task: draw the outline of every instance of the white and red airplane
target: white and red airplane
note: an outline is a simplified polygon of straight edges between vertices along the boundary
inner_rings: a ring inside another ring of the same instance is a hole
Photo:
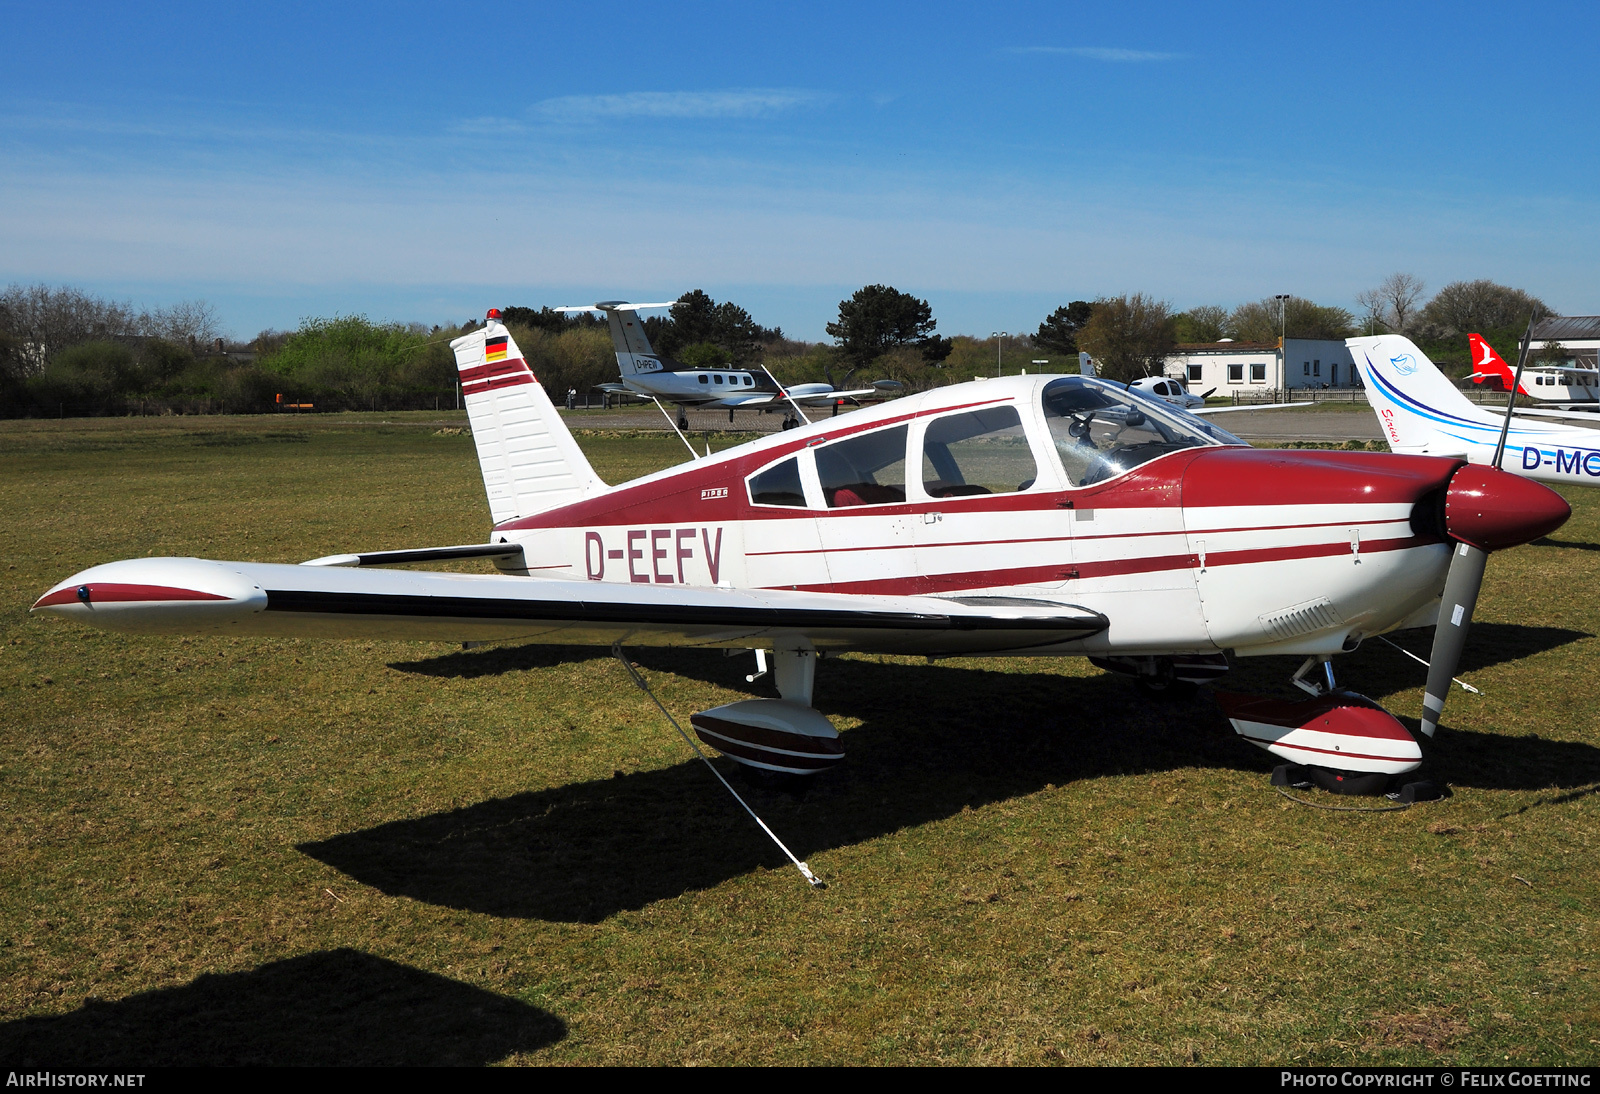
[[[1227,670],[1227,656],[1291,654],[1307,659],[1295,680],[1313,696],[1298,703],[1220,695],[1239,734],[1338,789],[1368,790],[1417,768],[1423,753],[1413,734],[1375,702],[1335,686],[1330,661],[1368,637],[1439,620],[1421,730],[1432,735],[1469,625],[1487,552],[1532,540],[1563,524],[1571,510],[1557,494],[1534,482],[1457,459],[1368,453],[1256,451],[1204,420],[1111,382],[1084,376],[1021,376],[945,387],[761,439],[614,487],[597,477],[503,325],[495,321],[453,343],[494,523],[488,544],[338,555],[298,565],[146,557],[91,567],[48,590],[34,609],[121,632],[654,645],[752,649],[770,657],[780,699],[747,699],[692,716],[701,739],[754,770],[808,775],[836,764],[844,749],[836,731],[811,705],[818,657],[843,650],[932,655],[1082,656],[1158,685],[1212,680]],[[383,566],[472,557],[494,559],[499,574],[400,571]]]
[[[1569,409],[1579,408],[1596,409],[1600,373],[1593,369],[1543,365],[1524,369],[1522,380],[1517,389],[1517,394],[1540,401],[1558,404]],[[1468,333],[1474,371],[1469,377],[1475,384],[1482,385],[1492,379],[1497,381],[1499,391],[1509,391],[1515,380],[1514,371],[1482,336],[1476,333]]]

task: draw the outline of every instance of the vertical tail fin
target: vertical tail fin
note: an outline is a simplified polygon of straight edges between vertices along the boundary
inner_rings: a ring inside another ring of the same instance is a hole
[[[637,313],[642,309],[671,308],[677,301],[658,303],[632,303],[624,301],[604,301],[592,305],[560,307],[552,310],[561,312],[598,311],[605,313],[621,375],[625,378],[643,374],[663,371],[665,367],[651,346],[644,330],[643,322]]]
[[[1392,335],[1350,339],[1345,342],[1362,377],[1368,400],[1377,415],[1387,440],[1395,451],[1412,453],[1455,454],[1463,450],[1462,430],[1494,423],[1493,418],[1466,398],[1408,338]]]
[[[1509,391],[1515,379],[1513,370],[1479,334],[1470,333],[1469,337],[1474,372],[1471,377],[1476,384],[1482,384],[1491,377],[1498,377],[1500,381],[1500,390]],[[1518,394],[1527,395],[1527,391],[1519,387]]]
[[[588,462],[496,312],[492,312],[484,328],[451,341],[494,523],[547,510],[607,490]]]

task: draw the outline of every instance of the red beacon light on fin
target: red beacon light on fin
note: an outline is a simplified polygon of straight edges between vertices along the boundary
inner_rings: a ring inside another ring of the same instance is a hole
[[[501,311],[497,308],[492,308],[487,311],[486,319],[490,319],[497,320],[501,319]]]

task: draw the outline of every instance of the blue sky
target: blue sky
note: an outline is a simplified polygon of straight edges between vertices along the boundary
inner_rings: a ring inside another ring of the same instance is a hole
[[[876,281],[928,298],[944,334],[1028,330],[1067,300],[1142,290],[1181,307],[1238,303],[1285,291],[1340,306],[1393,271],[1414,272],[1431,286],[1484,276],[1530,290],[1566,314],[1600,312],[1596,66],[1577,48],[1600,29],[1595,7],[1551,4],[1517,16],[1503,5],[1070,4],[906,5],[615,4],[596,16],[572,5],[127,5],[0,3],[0,281],[69,283],[147,307],[205,297],[237,336],[296,325],[302,316],[360,312],[377,319],[459,321],[501,304],[569,304],[604,298],[659,299],[697,286],[796,336],[819,340],[843,295]]]

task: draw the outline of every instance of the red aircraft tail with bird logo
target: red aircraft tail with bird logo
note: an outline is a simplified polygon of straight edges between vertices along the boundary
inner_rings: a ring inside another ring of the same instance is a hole
[[[1482,336],[1476,333],[1470,333],[1469,338],[1472,355],[1473,368],[1472,379],[1475,384],[1483,384],[1491,378],[1497,378],[1499,382],[1499,389],[1509,391],[1514,380],[1514,375],[1511,368]],[[1526,395],[1526,390],[1519,387],[1518,393]]]

